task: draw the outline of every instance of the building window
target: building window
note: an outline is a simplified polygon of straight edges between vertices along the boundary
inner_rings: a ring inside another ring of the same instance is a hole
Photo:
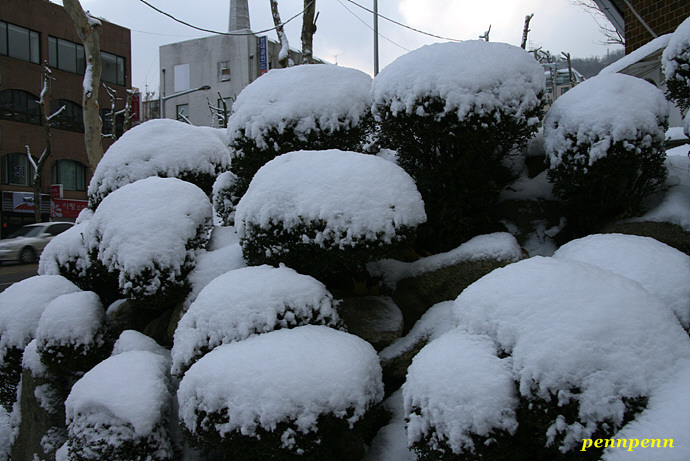
[[[9,90],[0,91],[0,119],[10,120],[14,121],[41,125],[40,111],[38,101],[38,97],[32,94],[22,90],[9,89]]]
[[[102,132],[104,135],[108,135],[112,133],[112,113],[111,109],[101,109],[100,114],[102,121]],[[115,133],[118,138],[124,133],[124,114],[115,114]]]
[[[64,108],[59,114],[51,120],[50,125],[55,128],[65,130],[84,133],[83,114],[82,107],[78,104],[68,100],[60,99],[51,101],[50,106],[50,110],[51,114],[55,114],[63,105]]]
[[[11,154],[4,155],[1,160],[2,180],[1,179],[2,184],[22,186],[31,186],[33,183],[33,179],[34,173],[33,168],[28,159],[27,155],[23,153],[9,153]]]
[[[62,184],[64,190],[71,190],[82,191],[86,190],[85,186],[86,182],[85,179],[86,168],[84,164],[73,160],[65,159],[61,159],[54,162],[51,169],[53,184]]]
[[[189,123],[189,105],[187,104],[181,104],[176,106],[176,120],[181,121]]]
[[[49,37],[49,65],[60,70],[75,73],[80,75],[84,75],[86,66],[85,53],[83,45],[59,38]],[[107,52],[101,52],[102,70],[101,80],[105,82],[126,86],[126,71],[124,58]]]
[[[38,64],[40,62],[39,41],[39,33],[23,27],[0,21],[0,54],[21,60]]]
[[[231,72],[229,64],[229,61],[222,61],[217,63],[218,75],[218,81],[222,82],[231,81]]]

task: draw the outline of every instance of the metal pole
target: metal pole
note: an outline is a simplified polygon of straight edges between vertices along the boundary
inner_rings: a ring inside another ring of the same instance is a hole
[[[379,35],[378,30],[378,0],[374,0],[373,4],[374,16],[374,77],[379,73],[379,46],[378,39]]]
[[[163,98],[165,90],[165,68],[163,68],[161,72],[161,85],[159,89],[159,118],[163,119],[165,116],[164,103]]]

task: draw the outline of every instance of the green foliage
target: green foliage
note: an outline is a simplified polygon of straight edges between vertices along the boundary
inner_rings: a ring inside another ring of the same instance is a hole
[[[58,376],[71,375],[75,375],[81,372],[86,372],[105,359],[109,356],[112,349],[112,343],[107,336],[107,331],[105,323],[91,339],[88,344],[77,343],[73,339],[66,344],[49,341],[45,341],[37,343],[37,351],[40,356],[40,360],[46,367],[49,372]]]
[[[456,112],[444,113],[445,101],[437,97],[427,97],[416,104],[420,111],[393,113],[389,107],[379,107],[381,146],[398,150],[398,164],[413,177],[425,203],[428,221],[419,228],[419,243],[426,250],[445,251],[476,235],[500,229],[492,220],[490,212],[502,189],[515,179],[508,164],[513,148],[526,143],[537,130],[537,126],[526,121],[541,116],[543,105],[542,95],[540,95],[541,104],[518,118],[500,108],[484,113],[472,112],[461,121]]]
[[[22,368],[22,361],[23,349],[11,347],[4,350],[4,357],[0,365],[0,403],[8,413],[12,411],[12,407],[17,397],[17,387],[20,380]]]
[[[566,239],[575,238],[597,231],[608,222],[618,217],[629,217],[639,215],[643,210],[642,201],[646,197],[662,188],[667,176],[667,171],[664,165],[665,157],[663,138],[654,139],[650,142],[651,136],[643,132],[637,139],[616,142],[611,145],[605,156],[596,160],[592,165],[588,164],[590,144],[576,144],[576,134],[568,135],[573,147],[563,154],[561,163],[551,167],[547,174],[548,179],[554,184],[553,193],[563,202],[563,212],[568,221],[567,228],[561,237]]]
[[[239,201],[241,197],[236,193],[236,183],[237,177],[231,172],[224,172],[216,181],[220,181],[223,175],[230,175],[230,178],[224,179],[223,183],[223,187],[217,187],[214,183],[214,191],[212,199],[213,207],[216,213],[220,218],[222,226],[234,226],[234,218],[235,206]]]
[[[670,61],[675,64],[675,71],[672,76],[666,76],[667,96],[676,102],[683,112],[687,111],[690,107],[690,48],[686,48],[685,52],[671,57]]]

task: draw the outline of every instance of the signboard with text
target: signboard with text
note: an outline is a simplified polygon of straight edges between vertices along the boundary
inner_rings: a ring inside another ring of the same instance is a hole
[[[268,51],[267,36],[259,36],[258,39],[259,68],[259,75],[262,75],[268,72]]]
[[[51,218],[76,218],[83,209],[87,207],[88,201],[64,199],[53,199],[51,202]]]
[[[54,199],[58,199],[63,197],[63,185],[61,184],[52,184],[50,187],[51,194],[51,198]]]

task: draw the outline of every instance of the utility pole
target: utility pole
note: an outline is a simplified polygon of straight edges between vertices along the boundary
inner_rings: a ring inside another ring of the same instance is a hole
[[[374,77],[379,73],[379,46],[378,39],[379,35],[378,30],[378,0],[373,0],[374,20]]]

